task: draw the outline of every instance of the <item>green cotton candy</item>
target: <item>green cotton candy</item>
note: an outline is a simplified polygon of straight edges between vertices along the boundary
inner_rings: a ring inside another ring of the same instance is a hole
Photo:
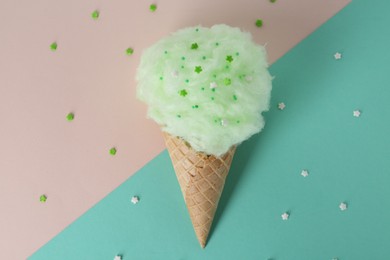
[[[269,109],[270,95],[272,87],[272,78],[269,74],[265,48],[254,43],[251,34],[225,25],[216,25],[210,28],[196,27],[182,29],[163,39],[144,51],[137,72],[137,97],[148,105],[148,116],[154,120],[161,126],[163,131],[182,138],[186,141],[197,151],[219,156],[228,151],[230,147],[241,143],[256,133],[260,132],[264,125],[264,120],[261,113]]]

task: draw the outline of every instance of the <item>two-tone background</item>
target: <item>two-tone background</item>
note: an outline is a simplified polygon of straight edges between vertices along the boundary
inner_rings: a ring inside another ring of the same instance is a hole
[[[130,0],[100,1],[20,1],[2,0],[0,7],[0,259],[95,259],[113,259],[118,253],[125,259],[358,259],[388,259],[390,253],[386,246],[389,233],[388,192],[390,147],[388,135],[390,84],[386,67],[390,60],[387,47],[390,42],[387,26],[389,19],[386,12],[390,6],[386,1],[342,0],[277,0],[274,4],[267,0],[221,1],[181,1],[177,0],[141,1]],[[209,26],[224,23],[252,32],[255,42],[267,45],[271,74],[275,76],[271,111],[265,114],[267,122],[264,132],[246,142],[238,149],[216,219],[209,243],[205,250],[199,249],[168,157],[158,125],[146,118],[146,106],[135,98],[135,73],[143,50],[161,38],[180,28],[197,25]],[[129,201],[134,194],[141,198],[136,206]],[[65,117],[70,112],[75,113],[74,121],[68,122]],[[349,204],[346,212],[338,209],[341,202]],[[290,212],[290,219],[284,222],[279,215]],[[260,29],[255,26],[256,19],[262,19],[264,24]],[[282,112],[276,108],[281,101],[287,106]],[[358,109],[362,112],[359,118],[353,117],[353,111]],[[158,5],[155,13],[149,10],[150,3]],[[114,157],[108,152],[113,146],[118,150]],[[310,172],[305,178],[299,174],[304,168]],[[100,17],[95,20],[90,16],[96,9]],[[135,49],[132,55],[125,54],[128,47]],[[54,41],[58,47],[54,52],[49,47]],[[335,60],[333,54],[342,53],[342,59]],[[47,195],[46,203],[40,201],[40,195]]]

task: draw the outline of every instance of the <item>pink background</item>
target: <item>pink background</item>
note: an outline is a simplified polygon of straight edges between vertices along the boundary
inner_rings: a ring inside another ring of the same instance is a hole
[[[47,0],[25,1],[1,0],[0,8],[0,145],[0,259],[24,259],[35,251],[139,169],[164,149],[163,141],[157,125],[146,117],[146,106],[135,99],[135,74],[142,50],[172,32],[184,27],[197,25],[210,26],[221,22],[252,32],[257,43],[266,44],[271,64],[347,4],[350,0],[279,0],[273,4],[267,0],[215,1],[201,0],[194,1],[184,0],[137,1],[127,0],[101,1],[51,1]],[[96,20],[91,19],[91,13],[96,9],[100,10],[100,18]],[[75,113],[75,120],[69,123],[65,117],[70,111]],[[255,27],[255,19],[264,19],[263,29]],[[57,52],[52,52],[48,46],[55,40],[58,44]],[[151,3],[157,3],[158,9],[154,14],[148,10]],[[109,149],[114,146],[118,149],[117,156],[109,156]],[[132,56],[126,56],[125,51],[130,46],[136,51]],[[40,203],[39,198],[42,193],[48,196],[47,203]]]

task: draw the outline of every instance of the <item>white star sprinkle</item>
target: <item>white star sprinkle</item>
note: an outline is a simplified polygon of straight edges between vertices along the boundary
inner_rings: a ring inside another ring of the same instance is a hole
[[[137,204],[139,201],[139,197],[135,196],[134,195],[131,199],[131,201],[133,204]]]
[[[177,76],[178,78],[179,72],[177,70],[174,70],[171,75],[176,78]]]
[[[355,110],[354,112],[353,110],[353,116],[356,117],[360,117],[361,113],[359,110]]]
[[[225,119],[224,119],[221,120],[221,125],[226,127],[227,125],[228,127],[229,121]]]
[[[286,106],[284,102],[282,102],[278,104],[278,109],[283,110],[284,110]]]
[[[281,215],[281,216],[283,220],[288,220],[289,216],[290,215],[286,212]]]
[[[211,82],[210,84],[210,88],[213,89],[217,87],[218,86],[216,82]]]
[[[337,61],[338,60],[342,58],[342,54],[338,52],[337,51],[334,55],[334,57]]]
[[[122,257],[120,255],[116,255],[114,258],[114,260],[122,260]]]
[[[348,207],[346,203],[344,202],[342,202],[342,204],[341,202],[339,206],[340,210],[344,211],[347,210]]]
[[[307,177],[309,174],[307,170],[302,170],[301,174],[303,177]]]

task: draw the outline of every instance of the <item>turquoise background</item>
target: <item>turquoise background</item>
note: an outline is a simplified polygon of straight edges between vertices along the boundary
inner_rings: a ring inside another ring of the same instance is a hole
[[[122,254],[124,259],[291,259],[371,259],[390,259],[390,188],[390,134],[390,32],[390,2],[385,0],[366,1],[356,0],[271,66],[271,73],[275,76],[271,110],[265,114],[267,123],[262,133],[253,137],[238,148],[221,200],[207,247],[202,251],[196,238],[167,152],[163,152],[33,255],[30,260],[47,259],[113,259],[116,254]],[[140,202],[134,205],[129,201],[134,194],[140,196]],[[348,203],[348,210],[342,212],[338,206],[343,201]],[[352,111],[359,108],[362,112],[361,118],[353,117]],[[290,219],[284,222],[280,215],[286,211],[290,213]],[[308,169],[310,174],[306,179],[299,174],[304,169]],[[334,52],[342,52],[342,60],[334,60]],[[278,102],[285,102],[286,108],[282,111],[277,109]]]

